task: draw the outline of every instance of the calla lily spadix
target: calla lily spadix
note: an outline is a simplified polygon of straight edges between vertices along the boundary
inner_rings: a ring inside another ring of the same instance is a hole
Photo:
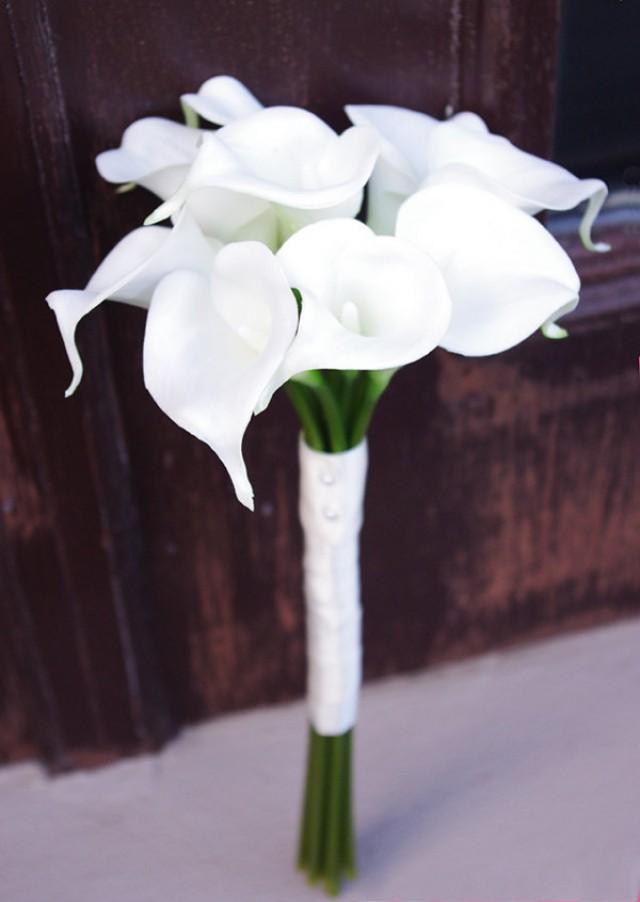
[[[379,139],[373,129],[353,126],[339,136],[317,117],[307,111],[288,107],[270,107],[225,126],[215,132],[204,133],[198,153],[180,189],[147,219],[147,223],[159,222],[175,213],[193,197],[196,205],[193,209],[206,232],[229,240],[226,212],[236,194],[254,201],[253,219],[271,215],[272,240],[265,243],[280,244],[300,227],[317,219],[356,215],[362,203],[362,189],[372,172],[379,149]],[[222,211],[218,207],[220,189],[231,193]]]
[[[544,210],[570,210],[584,201],[589,201],[580,226],[581,239],[587,248],[598,251],[608,251],[608,245],[591,241],[591,227],[607,195],[606,184],[598,179],[579,179],[560,166],[519,149],[504,137],[490,133],[484,121],[476,114],[463,112],[441,122],[425,114],[396,107],[368,105],[350,105],[345,108],[353,124],[374,127],[382,138],[381,156],[371,181],[369,202],[371,223],[376,231],[393,234],[396,213],[403,199],[434,180],[482,184],[527,213],[534,214]]]
[[[196,93],[188,93],[181,96],[182,103],[191,109],[205,120],[216,125],[224,125],[259,111],[263,106],[255,97],[240,81],[233,77],[225,75],[219,75],[209,79],[202,84]]]
[[[439,344],[449,325],[451,304],[445,282],[436,264],[425,254],[410,244],[397,238],[376,236],[367,226],[355,220],[342,219],[324,221],[306,227],[288,240],[276,255],[290,284],[300,292],[302,301],[298,330],[271,387],[271,392],[293,376],[315,369],[378,370],[396,368],[425,356]]]
[[[226,466],[240,501],[252,509],[252,493],[241,453],[242,437],[256,405],[280,364],[297,327],[297,307],[283,272],[269,250],[259,243],[247,242],[223,247],[205,238],[185,210],[174,228],[148,227],[132,231],[103,261],[84,291],[56,290],[47,299],[56,316],[74,375],[67,396],[76,389],[82,374],[82,364],[75,342],[75,330],[80,319],[105,300],[110,299],[148,308],[144,345],[143,366],[145,385],[156,402],[177,424],[208,444]]]
[[[465,355],[480,356],[498,353],[516,345],[542,326],[575,308],[580,286],[579,278],[570,259],[561,247],[539,222],[488,191],[464,185],[442,184],[428,187],[415,194],[400,207],[395,234],[429,254],[441,269],[451,298],[452,312],[450,324],[440,343],[445,349]]]

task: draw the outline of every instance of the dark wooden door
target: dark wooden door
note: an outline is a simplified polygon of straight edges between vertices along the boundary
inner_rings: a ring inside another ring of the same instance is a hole
[[[0,477],[2,519],[0,621],[0,756],[41,755],[53,769],[89,764],[162,743],[180,724],[235,708],[291,698],[303,692],[304,650],[300,579],[300,537],[296,514],[295,421],[283,398],[253,427],[245,446],[258,500],[255,515],[237,506],[222,468],[210,452],[164,417],[143,390],[141,371],[142,314],[109,304],[81,326],[79,339],[87,365],[80,392],[64,402],[68,364],[44,295],[55,287],[81,287],[107,249],[150,210],[153,200],[140,191],[118,197],[95,173],[95,153],[118,143],[126,124],[149,113],[179,118],[178,96],[222,71],[242,78],[265,103],[301,103],[342,129],[344,102],[396,103],[442,116],[447,109],[473,109],[523,147],[544,155],[551,149],[558,15],[556,0],[319,3],[296,0],[109,0],[5,0],[0,28],[4,139],[0,146],[4,201],[1,284]],[[640,505],[637,353],[640,346],[637,232],[617,226],[614,255],[580,260],[587,284],[570,341],[554,343],[537,338],[499,358],[469,361],[439,352],[397,376],[371,430],[371,477],[363,544],[366,674],[375,676],[638,609],[640,581],[636,550]]]

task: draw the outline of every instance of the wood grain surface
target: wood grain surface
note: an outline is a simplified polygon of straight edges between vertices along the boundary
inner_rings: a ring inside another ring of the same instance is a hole
[[[166,419],[144,391],[141,372],[143,313],[107,303],[78,329],[87,372],[78,393],[65,402],[68,365],[45,295],[55,287],[81,287],[105,252],[154,206],[142,190],[118,197],[96,174],[93,157],[118,142],[123,128],[142,115],[179,116],[178,96],[217,72],[238,75],[266,103],[304,104],[339,128],[345,127],[344,102],[397,103],[442,116],[447,110],[474,109],[494,127],[533,152],[548,153],[552,133],[557,1],[345,2],[166,0],[5,0],[0,30],[5,139],[0,145],[4,203],[1,280],[3,353],[0,365],[0,577],[0,755],[5,760],[37,754],[54,770],[93,764],[163,743],[181,724],[228,710],[300,696],[304,682],[304,648],[296,494],[296,422],[283,397],[252,425],[244,446],[258,501],[253,516],[237,505],[223,469],[210,451]],[[399,374],[380,407],[371,432],[371,475],[363,542],[366,675],[372,677],[639,609],[637,540],[640,511],[637,353],[640,306],[617,304],[616,284],[639,297],[637,259],[630,248],[620,272],[613,254],[587,282],[593,300],[569,341],[552,343],[537,337],[499,358],[472,361],[439,352]]]

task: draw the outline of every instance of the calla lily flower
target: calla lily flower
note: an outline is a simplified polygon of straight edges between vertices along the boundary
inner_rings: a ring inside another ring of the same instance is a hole
[[[125,130],[120,147],[103,152],[96,157],[96,165],[100,175],[107,181],[116,184],[138,184],[165,200],[176,192],[184,180],[195,157],[204,132],[160,117],[150,117],[136,121]]]
[[[67,395],[75,391],[83,370],[75,342],[75,330],[80,319],[107,298],[148,308],[144,343],[143,366],[145,386],[163,411],[180,426],[209,445],[227,468],[239,500],[252,510],[253,494],[242,456],[242,439],[254,409],[281,362],[295,334],[298,316],[295,300],[281,269],[271,252],[261,244],[247,241],[222,248],[205,238],[185,211],[173,229],[154,227],[135,230],[119,243],[101,264],[84,291],[55,291],[46,298],[55,313],[74,374]]]
[[[283,275],[272,254],[264,245],[254,242],[243,242],[225,246],[217,256],[209,279],[194,271],[175,271],[158,284],[149,309],[145,333],[143,362],[145,385],[160,408],[180,426],[209,445],[221,460],[230,475],[239,501],[253,511],[253,492],[242,455],[242,442],[244,433],[264,391],[278,368],[295,334],[298,316],[295,300]]]
[[[75,341],[75,333],[80,320],[107,299],[147,308],[158,282],[175,269],[187,269],[206,274],[210,273],[219,243],[206,240],[190,216],[185,213],[173,229],[161,227],[135,229],[119,242],[101,263],[84,290],[57,290],[48,295],[47,300],[56,317],[72,369],[72,380],[66,392],[67,397],[74,393],[82,377],[82,363]]]
[[[287,241],[276,256],[291,284],[301,293],[301,310],[297,334],[270,386],[271,393],[288,379],[305,371],[325,368],[349,370],[383,370],[398,367],[423,357],[436,347],[447,330],[451,311],[451,304],[444,280],[437,266],[428,256],[410,244],[397,238],[376,236],[366,225],[354,220],[326,220],[304,228]]]
[[[135,122],[126,129],[119,148],[108,150],[98,155],[96,162],[99,173],[106,181],[121,185],[140,185],[165,200],[172,196],[182,184],[195,157],[205,131],[159,117],[148,117]],[[215,125],[223,125],[262,110],[262,105],[243,84],[233,77],[222,75],[207,80],[195,94],[186,94],[181,97],[182,106]]]
[[[591,241],[591,227],[607,195],[606,184],[598,179],[579,179],[560,166],[520,150],[505,138],[491,133],[482,119],[474,113],[463,112],[441,122],[425,114],[395,107],[351,105],[345,108],[353,124],[368,125],[376,129],[382,140],[381,156],[370,185],[370,224],[378,231],[392,234],[398,209],[405,198],[430,183],[446,181],[480,185],[489,189],[527,213],[534,214],[544,210],[569,210],[584,201],[589,201],[580,226],[581,239],[587,248],[598,251],[609,250],[608,245]]]
[[[233,77],[225,75],[220,75],[209,79],[202,84],[197,93],[190,93],[182,95],[181,100],[183,104],[191,109],[208,122],[218,125],[224,125],[259,111],[263,106],[247,88],[240,81]]]
[[[225,126],[216,132],[205,133],[196,158],[181,188],[148,218],[147,223],[156,223],[174,214],[187,202],[207,233],[226,240],[236,237],[240,228],[244,238],[248,227],[259,231],[258,237],[273,247],[278,246],[299,228],[318,219],[356,215],[362,203],[362,189],[373,169],[379,148],[378,138],[371,128],[352,127],[339,136],[316,116],[304,110],[286,107],[270,107]],[[229,217],[237,205],[242,215]]]
[[[448,329],[440,343],[443,348],[463,355],[480,356],[498,353],[519,343],[535,331],[575,308],[577,304],[580,282],[571,260],[549,232],[536,220],[489,191],[467,185],[441,184],[428,187],[411,196],[400,208],[397,218],[396,235],[430,255],[442,271],[452,301],[452,315]]]

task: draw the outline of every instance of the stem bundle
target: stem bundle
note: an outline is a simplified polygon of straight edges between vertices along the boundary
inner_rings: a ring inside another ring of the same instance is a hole
[[[356,871],[352,792],[352,729],[339,736],[322,736],[310,727],[306,779],[298,856],[298,867],[306,872],[310,883],[323,881],[326,891],[331,895],[337,895],[343,877],[354,878]]]
[[[342,879],[355,877],[356,861],[352,794],[353,786],[352,750],[354,718],[338,724],[331,722],[321,735],[318,731],[319,723],[312,717],[309,735],[306,778],[298,852],[298,867],[306,873],[310,883],[322,882],[330,896],[338,893]],[[329,457],[336,454],[344,461],[344,454],[362,444],[375,406],[391,377],[392,372],[311,371],[288,383],[287,393],[298,414],[307,448]],[[359,684],[359,578],[357,574],[358,516],[351,524],[352,532],[346,546],[333,546],[322,527],[306,521],[300,510],[305,530],[305,580],[309,617],[320,604],[320,621],[327,615],[332,629],[348,629],[347,611],[357,607],[357,625],[348,643],[357,659]],[[318,500],[314,478],[305,482],[313,503],[305,497],[305,510],[313,509],[319,517],[338,518],[338,510]],[[348,476],[345,470],[338,481],[352,499],[358,480]],[[341,671],[338,658],[334,669],[339,686],[353,685],[346,670]],[[325,662],[338,640],[336,633],[319,658]],[[323,470],[318,473],[325,487],[334,485],[334,476]],[[346,581],[335,582],[338,573],[354,573],[353,582]],[[313,550],[313,569],[308,558],[309,548]],[[309,643],[311,625],[308,620],[307,626]],[[316,684],[317,673],[307,691]],[[362,498],[359,503],[360,524]],[[319,627],[315,618],[313,630]],[[357,705],[357,696],[351,696]]]

